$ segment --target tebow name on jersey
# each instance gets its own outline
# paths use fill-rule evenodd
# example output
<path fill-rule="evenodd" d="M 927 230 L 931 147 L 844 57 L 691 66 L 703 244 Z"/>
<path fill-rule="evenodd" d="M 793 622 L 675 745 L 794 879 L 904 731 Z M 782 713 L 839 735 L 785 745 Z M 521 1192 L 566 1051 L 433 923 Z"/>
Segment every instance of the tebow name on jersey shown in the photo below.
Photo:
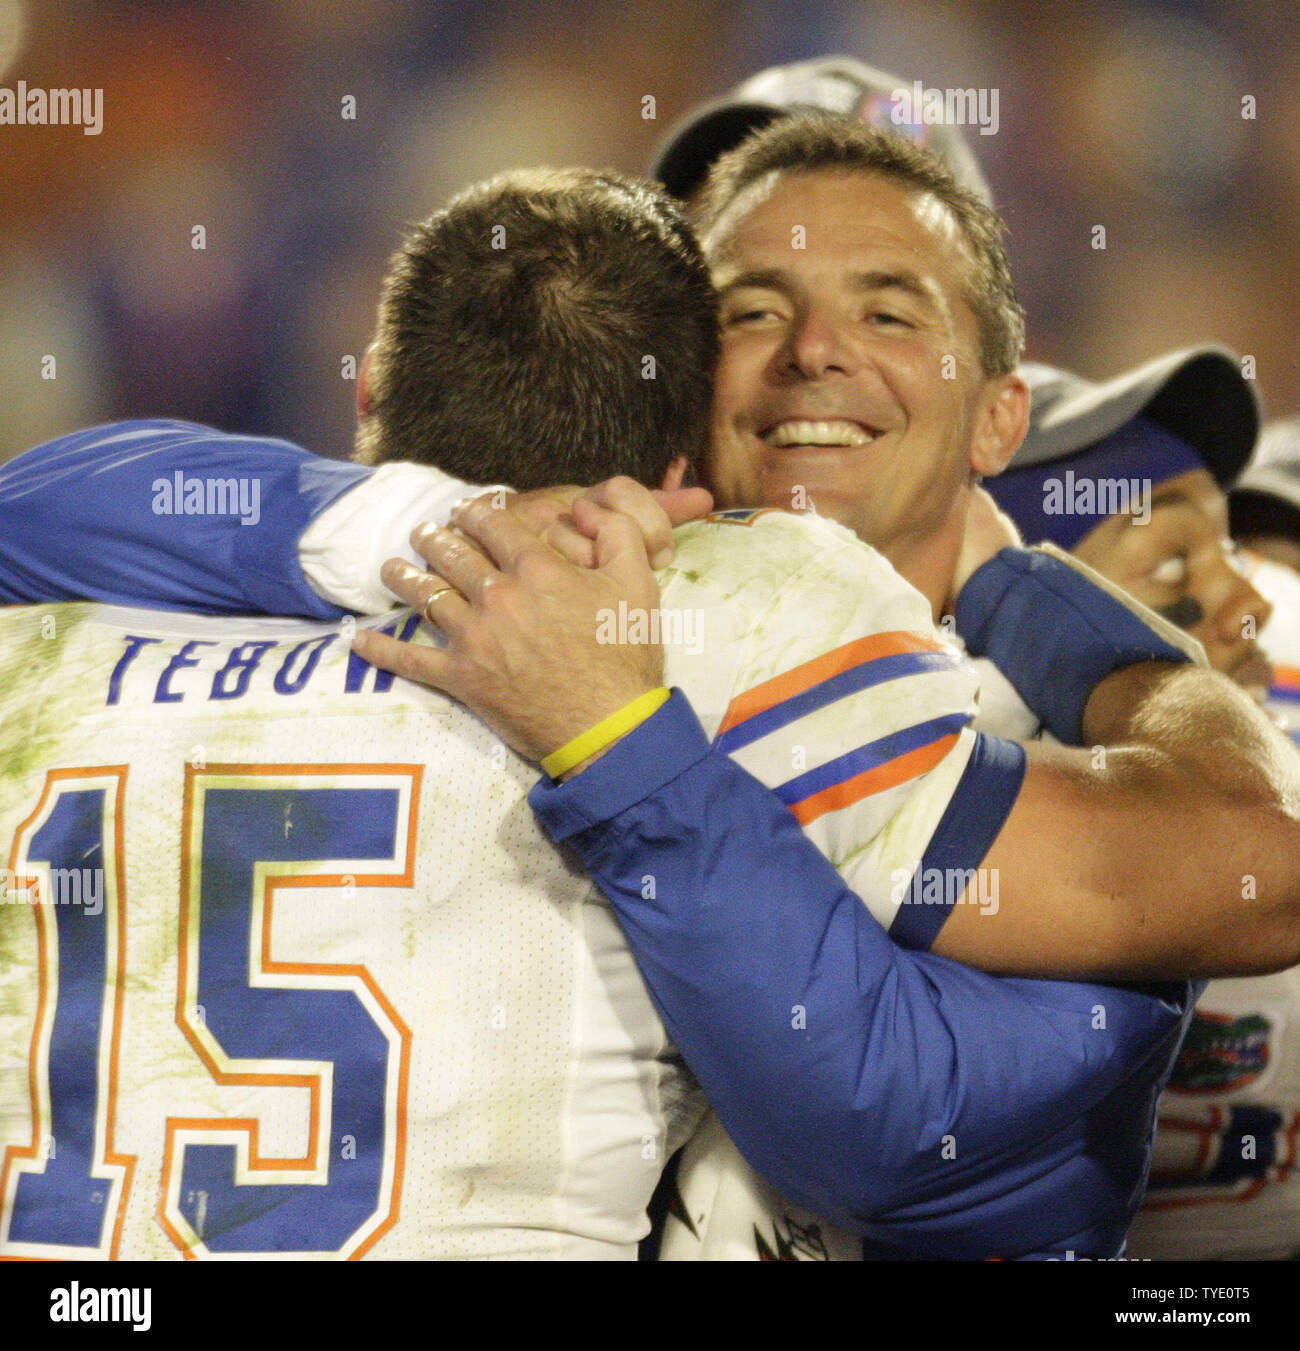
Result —
<path fill-rule="evenodd" d="M 303 625 L 293 636 L 248 640 L 190 639 L 178 645 L 161 635 L 123 634 L 123 652 L 112 671 L 106 693 L 106 705 L 145 703 L 158 705 L 235 700 L 243 697 L 252 689 L 269 689 L 282 696 L 300 695 L 317 673 L 321 657 L 333 644 L 350 642 L 352 625 L 346 620 L 343 629 L 324 630 L 318 625 Z M 354 653 L 349 653 L 343 677 L 343 693 L 386 692 L 395 677 L 370 666 Z M 419 625 L 418 615 L 391 622 L 382 630 L 408 642 Z M 337 674 L 338 664 L 327 663 L 326 668 Z"/>

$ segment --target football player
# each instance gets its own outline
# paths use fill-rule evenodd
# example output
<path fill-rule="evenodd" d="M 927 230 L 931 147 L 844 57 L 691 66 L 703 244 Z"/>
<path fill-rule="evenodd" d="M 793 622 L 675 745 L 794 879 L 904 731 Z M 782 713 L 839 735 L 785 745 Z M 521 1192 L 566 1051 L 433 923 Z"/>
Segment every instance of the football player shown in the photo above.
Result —
<path fill-rule="evenodd" d="M 0 1249 L 6 1257 L 632 1257 L 663 1161 L 698 1116 L 698 1095 L 668 1043 L 609 908 L 535 826 L 523 800 L 532 772 L 468 712 L 361 663 L 337 627 L 56 604 L 1 615 L 0 825 L 5 861 L 0 974 Z M 524 175 L 468 193 L 403 258 L 475 259 L 474 305 L 492 321 L 462 326 L 458 351 L 477 343 L 482 369 L 508 351 L 532 363 L 537 389 L 554 368 L 599 373 L 598 394 L 508 404 L 508 424 L 545 463 L 553 442 L 573 438 L 576 478 L 630 468 L 656 480 L 703 444 L 716 333 L 713 296 L 697 249 L 668 201 L 631 182 L 582 173 Z M 861 664 L 900 652 L 942 728 L 924 736 L 924 763 L 894 756 L 892 792 L 832 806 L 808 827 L 867 892 L 887 897 L 890 872 L 929 835 L 972 751 L 973 678 L 933 632 L 923 602 L 868 550 L 827 524 L 774 515 L 744 531 L 729 521 L 700 526 L 665 602 L 708 635 L 707 648 L 685 641 L 677 681 L 716 724 L 753 687 L 849 644 Z M 862 719 L 859 740 L 913 735 L 913 708 L 864 683 L 837 692 L 835 724 L 791 707 L 814 763 L 833 762 L 848 723 Z M 130 459 L 200 435 L 193 428 L 121 426 L 102 439 Z M 794 624 L 803 604 L 769 580 L 793 567 L 823 620 Z M 32 465 L 6 465 L 6 512 L 23 513 Z M 449 440 L 472 448 L 479 430 L 458 411 L 438 416 Z M 56 473 L 96 438 L 72 438 L 43 464 Z M 491 253 L 490 225 L 505 220 L 512 235 L 506 263 Z M 419 617 L 405 612 L 388 626 L 415 641 Z M 643 352 L 658 354 L 660 379 L 641 379 Z M 192 524 L 184 480 L 171 504 Z M 160 521 L 163 513 L 163 480 L 147 498 Z M 236 541 L 257 537 L 232 516 Z"/>

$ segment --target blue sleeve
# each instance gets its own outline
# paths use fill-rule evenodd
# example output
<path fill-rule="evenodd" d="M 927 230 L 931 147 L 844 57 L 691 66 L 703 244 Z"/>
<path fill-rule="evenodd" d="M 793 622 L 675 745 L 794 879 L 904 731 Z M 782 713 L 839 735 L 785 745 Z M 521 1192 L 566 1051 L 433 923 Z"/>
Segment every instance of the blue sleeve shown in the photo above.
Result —
<path fill-rule="evenodd" d="M 13 603 L 83 599 L 208 613 L 259 612 L 334 619 L 345 612 L 315 595 L 298 564 L 298 538 L 312 519 L 372 471 L 365 467 L 317 457 L 285 441 L 225 434 L 184 421 L 146 420 L 107 425 L 65 436 L 29 451 L 0 466 L 0 602 Z"/>
<path fill-rule="evenodd" d="M 923 1249 L 937 1256 L 1017 1255 L 1074 1242 L 1080 1250 L 1116 1251 L 1140 1195 L 1159 1085 L 1175 1054 L 1189 994 L 998 978 L 894 944 L 768 790 L 710 744 L 680 693 L 581 775 L 561 785 L 543 779 L 529 800 L 553 838 L 574 850 L 613 904 L 666 1026 L 743 1155 L 787 1198 L 865 1235 L 882 1252 Z"/>
<path fill-rule="evenodd" d="M 1081 745 L 1084 710 L 1095 686 L 1112 671 L 1143 661 L 1188 662 L 1188 652 L 1170 641 L 1176 632 L 1144 607 L 1103 580 L 1083 574 L 1079 564 L 1037 549 L 1005 548 L 973 573 L 958 596 L 955 611 L 956 627 L 972 656 L 989 658 L 1009 680 L 1041 723 L 1064 745 Z M 1165 634 L 1152 626 L 1164 624 Z"/>

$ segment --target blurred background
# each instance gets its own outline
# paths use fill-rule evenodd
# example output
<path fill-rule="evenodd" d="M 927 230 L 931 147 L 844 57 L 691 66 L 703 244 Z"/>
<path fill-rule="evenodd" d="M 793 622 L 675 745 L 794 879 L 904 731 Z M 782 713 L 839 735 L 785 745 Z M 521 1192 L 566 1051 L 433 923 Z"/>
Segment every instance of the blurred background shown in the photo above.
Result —
<path fill-rule="evenodd" d="M 368 340 L 379 280 L 404 222 L 429 213 L 455 188 L 500 168 L 529 163 L 588 163 L 641 172 L 664 133 L 692 105 L 766 65 L 840 51 L 929 86 L 998 88 L 1000 130 L 971 138 L 1009 227 L 1011 259 L 1029 317 L 1030 355 L 1100 378 L 1177 345 L 1214 338 L 1255 357 L 1258 385 L 1271 415 L 1300 411 L 1296 313 L 1300 242 L 1300 0 L 1096 0 L 1087 6 L 1056 0 L 832 0 L 10 0 L 0 0 L 0 86 L 102 88 L 103 132 L 88 137 L 80 127 L 0 126 L 0 459 L 80 425 L 129 416 L 182 416 L 233 431 L 282 435 L 330 456 L 350 452 L 355 387 L 344 358 L 359 360 Z M 1095 225 L 1106 227 L 1106 250 L 1092 247 Z M 45 356 L 56 356 L 55 379 L 41 378 Z"/>

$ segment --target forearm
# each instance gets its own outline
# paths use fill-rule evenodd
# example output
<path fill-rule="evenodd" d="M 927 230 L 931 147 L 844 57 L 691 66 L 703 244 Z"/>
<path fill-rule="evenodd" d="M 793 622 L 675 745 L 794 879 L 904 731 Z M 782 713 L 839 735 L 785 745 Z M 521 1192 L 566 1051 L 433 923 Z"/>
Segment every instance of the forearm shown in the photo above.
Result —
<path fill-rule="evenodd" d="M 1272 808 L 1295 820 L 1300 812 L 1300 764 L 1290 743 L 1248 695 L 1222 674 L 1195 667 L 1172 668 L 1157 664 L 1136 666 L 1112 673 L 1098 685 L 1086 707 L 1083 725 L 1085 743 L 1102 747 L 1135 746 L 1161 753 L 1171 769 L 1190 784 L 1200 782 L 1218 794 L 1225 807 L 1239 803 Z"/>
<path fill-rule="evenodd" d="M 1286 966 L 1300 957 L 1300 835 L 1296 820 L 1300 778 L 1293 750 L 1240 691 L 1178 649 L 1186 637 L 1073 562 L 1052 553 L 1006 549 L 974 574 L 958 601 L 958 625 L 973 652 L 990 656 L 1062 742 L 1087 749 L 1073 752 L 1032 745 L 1025 787 L 983 866 L 999 883 L 1001 905 L 992 917 L 958 906 L 947 921 L 933 949 L 979 967 L 1011 974 L 1099 979 L 1173 979 L 1247 974 Z"/>
<path fill-rule="evenodd" d="M 1198 975 L 1249 974 L 1290 966 L 1300 959 L 1300 764 L 1293 747 L 1246 694 L 1218 672 L 1152 666 L 1117 672 L 1102 682 L 1088 706 L 1084 729 L 1103 751 L 1105 781 L 1113 794 L 1108 806 L 1117 826 L 1132 837 L 1132 849 L 1100 862 L 1094 885 L 1103 897 L 1120 883 L 1158 904 L 1171 895 L 1182 898 L 1180 920 L 1161 956 L 1186 951 L 1184 970 Z"/>

